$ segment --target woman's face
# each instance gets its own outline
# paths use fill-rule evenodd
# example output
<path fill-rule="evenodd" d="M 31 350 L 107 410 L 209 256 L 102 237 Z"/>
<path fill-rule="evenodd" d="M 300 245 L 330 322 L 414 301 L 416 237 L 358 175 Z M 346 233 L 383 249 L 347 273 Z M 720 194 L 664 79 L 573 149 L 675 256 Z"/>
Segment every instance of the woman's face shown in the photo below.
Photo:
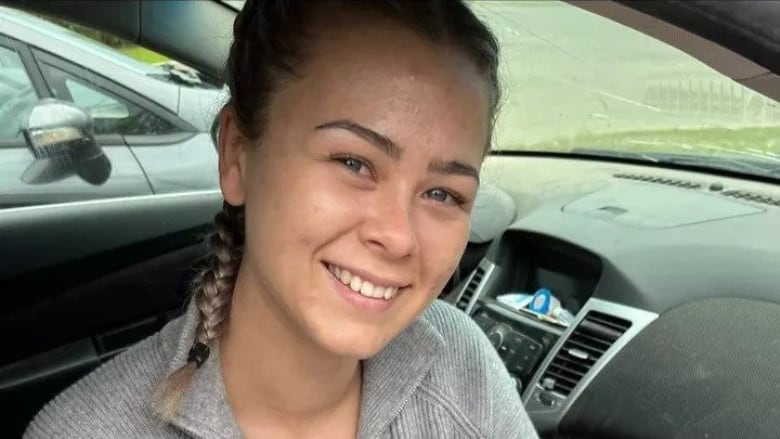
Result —
<path fill-rule="evenodd" d="M 223 193 L 230 204 L 246 206 L 246 247 L 241 273 L 258 300 L 258 319 L 275 318 L 286 328 L 334 354 L 360 358 L 372 356 L 416 318 L 436 298 L 455 269 L 467 242 L 470 210 L 478 187 L 478 175 L 489 130 L 487 86 L 475 67 L 462 53 L 437 44 L 384 20 L 343 17 L 318 26 L 317 38 L 309 45 L 310 57 L 301 77 L 284 83 L 270 101 L 268 125 L 259 144 L 246 147 L 234 162 L 222 156 L 221 171 Z"/>

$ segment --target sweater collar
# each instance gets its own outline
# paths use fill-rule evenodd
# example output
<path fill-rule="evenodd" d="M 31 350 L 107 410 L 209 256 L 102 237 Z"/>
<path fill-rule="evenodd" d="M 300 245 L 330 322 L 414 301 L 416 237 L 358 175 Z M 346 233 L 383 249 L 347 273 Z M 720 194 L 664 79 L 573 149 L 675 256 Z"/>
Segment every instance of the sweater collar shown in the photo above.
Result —
<path fill-rule="evenodd" d="M 362 397 L 359 424 L 358 439 L 378 438 L 400 413 L 405 403 L 410 400 L 444 346 L 443 336 L 423 316 L 412 323 L 376 355 L 364 361 Z M 195 438 L 232 438 L 241 437 L 240 430 L 228 402 L 220 367 L 219 350 L 215 346 L 206 362 L 196 371 L 192 382 L 172 423 Z M 168 370 L 169 374 L 185 364 L 199 319 L 199 312 L 192 300 L 176 332 L 165 338 L 170 360 Z"/>

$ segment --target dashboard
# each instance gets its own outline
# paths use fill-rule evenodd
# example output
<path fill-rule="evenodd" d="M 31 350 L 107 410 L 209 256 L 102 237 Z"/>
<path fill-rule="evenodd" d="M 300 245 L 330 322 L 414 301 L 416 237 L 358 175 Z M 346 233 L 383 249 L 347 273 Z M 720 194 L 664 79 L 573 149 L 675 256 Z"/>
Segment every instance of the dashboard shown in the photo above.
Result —
<path fill-rule="evenodd" d="M 450 298 L 483 329 L 515 379 L 530 417 L 542 436 L 577 433 L 578 437 L 673 437 L 682 425 L 693 425 L 707 431 L 719 423 L 711 419 L 713 410 L 731 407 L 735 398 L 756 391 L 756 376 L 734 379 L 734 371 L 745 367 L 745 358 L 761 358 L 761 364 L 750 372 L 774 377 L 780 370 L 767 361 L 780 358 L 762 341 L 780 332 L 780 197 L 766 190 L 727 188 L 702 174 L 679 178 L 660 171 L 613 172 L 598 184 L 582 186 L 581 190 L 563 191 L 535 203 L 492 243 L 484 258 Z M 568 324 L 554 323 L 506 304 L 500 296 L 512 293 L 530 293 L 546 287 L 575 318 Z M 701 410 L 697 424 L 686 418 L 691 412 L 670 410 L 671 406 L 689 401 L 693 411 Z M 635 429 L 654 421 L 670 426 L 650 436 Z M 709 406 L 699 398 L 717 389 L 719 407 Z M 741 403 L 734 415 L 745 416 L 755 407 Z M 652 400 L 635 398 L 638 393 L 652 395 Z M 743 354 L 735 356 L 733 346 L 739 346 Z M 755 323 L 759 315 L 766 315 L 762 324 Z"/>

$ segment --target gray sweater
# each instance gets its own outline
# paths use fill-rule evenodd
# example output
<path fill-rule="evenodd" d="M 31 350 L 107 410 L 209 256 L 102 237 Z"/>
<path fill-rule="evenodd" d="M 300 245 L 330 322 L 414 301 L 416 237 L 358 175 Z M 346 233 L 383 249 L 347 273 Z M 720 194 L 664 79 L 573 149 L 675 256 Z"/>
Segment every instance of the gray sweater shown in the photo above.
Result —
<path fill-rule="evenodd" d="M 375 438 L 537 438 L 510 376 L 497 354 L 479 328 L 463 313 L 447 303 L 436 301 L 423 314 L 380 352 L 364 363 L 364 377 L 358 437 L 362 439 Z M 149 403 L 154 386 L 163 375 L 183 365 L 192 342 L 198 317 L 195 307 L 191 303 L 185 315 L 171 322 L 158 333 L 139 343 L 70 387 L 41 410 L 25 432 L 25 438 L 230 438 L 242 437 L 227 401 L 220 370 L 217 349 L 197 372 L 179 411 L 171 423 L 163 423 L 151 413 Z"/>

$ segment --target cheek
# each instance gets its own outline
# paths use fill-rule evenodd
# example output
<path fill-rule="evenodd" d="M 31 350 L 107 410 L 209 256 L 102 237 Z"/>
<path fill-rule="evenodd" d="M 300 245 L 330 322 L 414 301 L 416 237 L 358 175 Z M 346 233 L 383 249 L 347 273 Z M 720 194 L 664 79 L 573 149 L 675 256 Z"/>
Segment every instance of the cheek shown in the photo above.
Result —
<path fill-rule="evenodd" d="M 350 223 L 355 216 L 356 202 L 353 197 L 348 196 L 340 186 L 332 181 L 333 176 L 325 169 L 292 158 L 289 160 L 273 162 L 276 166 L 270 166 L 258 171 L 253 184 L 255 185 L 247 202 L 253 204 L 252 208 L 258 221 L 254 227 L 258 236 L 255 240 L 263 242 L 280 254 L 303 249 L 311 251 L 333 239 L 344 229 L 349 227 Z M 293 246 L 289 244 L 298 242 L 299 246 Z"/>
<path fill-rule="evenodd" d="M 467 242 L 469 229 L 468 216 L 461 220 L 452 220 L 445 223 L 429 219 L 419 221 L 420 262 L 422 266 L 422 272 L 426 277 L 427 286 L 433 289 L 432 294 L 438 295 L 456 268 L 461 258 Z"/>

